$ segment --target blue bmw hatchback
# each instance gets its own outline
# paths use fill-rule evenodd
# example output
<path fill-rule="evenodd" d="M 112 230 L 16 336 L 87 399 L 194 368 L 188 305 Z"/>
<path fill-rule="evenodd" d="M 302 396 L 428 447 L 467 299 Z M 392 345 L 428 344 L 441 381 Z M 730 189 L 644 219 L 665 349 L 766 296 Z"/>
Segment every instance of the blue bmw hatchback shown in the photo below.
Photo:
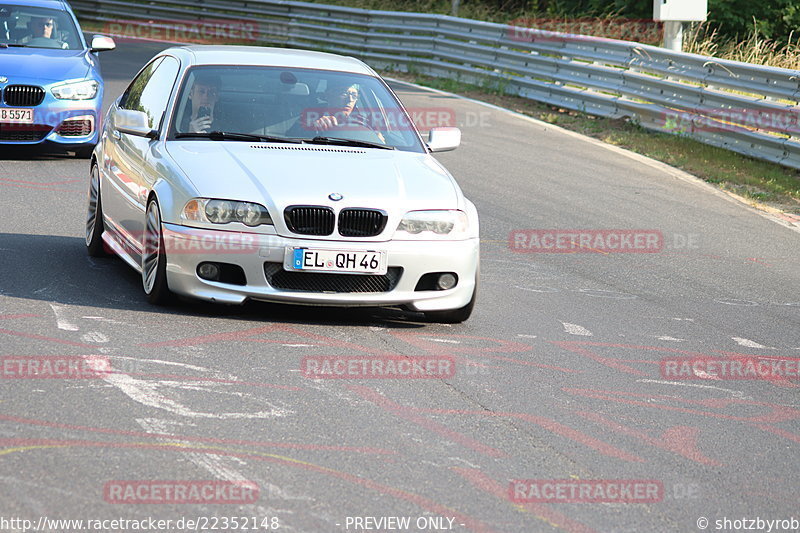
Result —
<path fill-rule="evenodd" d="M 0 146 L 34 146 L 49 152 L 74 152 L 80 157 L 89 157 L 97 141 L 100 127 L 103 87 L 97 52 L 114 49 L 116 44 L 110 37 L 96 36 L 88 46 L 76 18 L 68 3 L 63 0 L 21 0 L 9 2 L 0 1 Z"/>

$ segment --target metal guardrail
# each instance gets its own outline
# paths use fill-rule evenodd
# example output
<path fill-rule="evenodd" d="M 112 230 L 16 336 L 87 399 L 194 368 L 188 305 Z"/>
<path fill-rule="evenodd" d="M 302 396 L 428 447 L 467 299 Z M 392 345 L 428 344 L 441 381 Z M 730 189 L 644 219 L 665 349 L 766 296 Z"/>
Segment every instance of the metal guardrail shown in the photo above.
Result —
<path fill-rule="evenodd" d="M 611 118 L 628 117 L 649 129 L 684 135 L 708 144 L 800 169 L 800 72 L 677 52 L 638 43 L 536 30 L 440 15 L 367 10 L 322 4 L 275 0 L 155 0 L 140 2 L 117 0 L 72 0 L 72 6 L 82 19 L 98 22 L 137 21 L 141 24 L 168 25 L 180 21 L 244 21 L 258 26 L 258 43 L 321 50 L 360 57 L 375 68 L 411 71 L 490 87 L 549 104 Z"/>

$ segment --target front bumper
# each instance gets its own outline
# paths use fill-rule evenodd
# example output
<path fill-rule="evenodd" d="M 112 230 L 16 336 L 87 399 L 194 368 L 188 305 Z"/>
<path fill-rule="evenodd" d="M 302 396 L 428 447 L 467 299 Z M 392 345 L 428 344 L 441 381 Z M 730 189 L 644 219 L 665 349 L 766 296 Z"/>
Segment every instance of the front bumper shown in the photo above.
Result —
<path fill-rule="evenodd" d="M 101 99 L 100 95 L 91 100 L 76 101 L 68 100 L 59 100 L 48 94 L 42 103 L 34 108 L 34 124 L 20 124 L 4 123 L 0 124 L 0 145 L 43 146 L 52 149 L 64 151 L 97 144 L 100 125 L 100 109 Z M 91 130 L 85 134 L 75 127 L 86 121 L 91 122 Z M 16 106 L 9 106 L 4 103 L 0 103 L 1 108 L 16 108 Z"/>
<path fill-rule="evenodd" d="M 206 230 L 171 224 L 163 224 L 167 259 L 167 279 L 169 288 L 176 293 L 205 300 L 230 304 L 241 304 L 250 299 L 255 300 L 312 305 L 353 307 L 358 306 L 383 306 L 404 305 L 415 311 L 430 311 L 456 309 L 467 305 L 474 292 L 479 260 L 479 239 L 475 238 L 461 241 L 397 241 L 375 242 L 331 241 L 289 238 L 273 235 Z M 278 289 L 268 283 L 264 263 L 283 265 L 286 247 L 331 248 L 346 250 L 386 250 L 389 268 L 401 268 L 402 272 L 394 287 L 385 292 L 318 292 Z M 245 272 L 246 284 L 240 285 L 204 280 L 197 275 L 197 266 L 204 261 L 237 265 Z M 424 273 L 451 272 L 458 274 L 458 283 L 454 288 L 446 290 L 414 290 Z"/>

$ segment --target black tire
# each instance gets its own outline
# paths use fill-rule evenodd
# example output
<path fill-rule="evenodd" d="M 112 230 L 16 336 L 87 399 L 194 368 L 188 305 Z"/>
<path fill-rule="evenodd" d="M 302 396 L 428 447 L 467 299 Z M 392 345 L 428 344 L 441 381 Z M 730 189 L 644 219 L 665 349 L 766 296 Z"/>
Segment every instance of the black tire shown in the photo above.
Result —
<path fill-rule="evenodd" d="M 90 257 L 106 257 L 109 255 L 106 250 L 102 237 L 104 231 L 104 227 L 101 196 L 100 191 L 99 170 L 96 164 L 92 164 L 90 172 L 90 179 L 85 237 L 87 252 Z"/>
<path fill-rule="evenodd" d="M 466 321 L 471 315 L 475 306 L 478 289 L 477 276 L 476 278 L 476 282 L 471 299 L 464 307 L 452 310 L 434 311 L 430 311 L 423 313 L 427 322 L 452 324 L 459 323 Z"/>
<path fill-rule="evenodd" d="M 163 237 L 159 206 L 157 201 L 154 197 L 148 203 L 145 215 L 145 229 L 142 260 L 142 278 L 144 291 L 149 303 L 156 305 L 168 305 L 174 301 L 174 295 L 168 288 L 166 267 L 167 261 Z"/>

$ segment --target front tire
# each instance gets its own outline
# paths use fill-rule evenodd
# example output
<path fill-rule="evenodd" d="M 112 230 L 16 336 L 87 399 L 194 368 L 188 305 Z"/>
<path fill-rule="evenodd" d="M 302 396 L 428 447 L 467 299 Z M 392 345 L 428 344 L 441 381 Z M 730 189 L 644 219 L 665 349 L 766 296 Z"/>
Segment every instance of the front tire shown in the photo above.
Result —
<path fill-rule="evenodd" d="M 168 287 L 166 268 L 167 260 L 163 237 L 159 206 L 157 201 L 154 197 L 148 203 L 145 218 L 145 230 L 142 263 L 142 272 L 143 288 L 148 301 L 152 304 L 159 305 L 165 305 L 171 303 L 175 297 Z"/>
<path fill-rule="evenodd" d="M 99 170 L 96 163 L 91 165 L 90 176 L 90 181 L 88 197 L 88 205 L 86 225 L 85 240 L 88 255 L 91 257 L 108 257 L 102 237 L 104 231 L 104 227 L 100 187 Z"/>
<path fill-rule="evenodd" d="M 464 322 L 471 316 L 475 305 L 478 288 L 477 277 L 476 282 L 471 299 L 464 307 L 452 310 L 434 311 L 428 311 L 424 313 L 425 318 L 427 322 L 452 324 Z"/>

